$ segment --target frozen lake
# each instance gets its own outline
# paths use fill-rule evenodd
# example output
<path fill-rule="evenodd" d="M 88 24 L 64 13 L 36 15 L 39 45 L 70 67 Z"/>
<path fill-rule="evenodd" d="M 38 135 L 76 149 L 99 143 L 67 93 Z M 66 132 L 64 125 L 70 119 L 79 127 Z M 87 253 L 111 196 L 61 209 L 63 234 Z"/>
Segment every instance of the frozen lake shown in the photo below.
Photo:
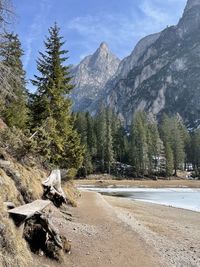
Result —
<path fill-rule="evenodd" d="M 103 194 L 112 196 L 129 198 L 130 199 L 140 201 L 147 202 L 164 205 L 191 210 L 195 211 L 200 212 L 200 189 L 180 188 L 161 188 L 157 189 L 149 188 L 128 188 L 124 187 L 112 188 L 101 188 L 89 186 L 81 186 L 80 189 L 86 189 L 92 191 L 98 192 Z"/>

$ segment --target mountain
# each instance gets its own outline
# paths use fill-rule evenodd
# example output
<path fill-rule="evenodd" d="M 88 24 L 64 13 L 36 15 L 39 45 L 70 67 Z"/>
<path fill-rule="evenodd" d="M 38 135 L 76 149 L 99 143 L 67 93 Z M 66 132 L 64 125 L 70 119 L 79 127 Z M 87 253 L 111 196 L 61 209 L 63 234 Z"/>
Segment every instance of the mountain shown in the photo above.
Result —
<path fill-rule="evenodd" d="M 196 127 L 200 125 L 200 29 L 200 0 L 188 0 L 182 17 L 176 26 L 168 27 L 161 32 L 146 37 L 139 42 L 130 56 L 121 61 L 116 71 L 103 87 L 99 89 L 98 94 L 88 109 L 91 113 L 95 113 L 102 102 L 116 111 L 126 125 L 130 124 L 134 113 L 139 110 L 143 110 L 155 116 L 159 119 L 164 112 L 170 115 L 178 113 L 189 127 Z"/>
<path fill-rule="evenodd" d="M 74 105 L 73 107 L 74 111 L 79 111 L 86 110 L 91 105 L 93 101 L 95 101 L 100 92 L 105 86 L 108 81 L 116 72 L 118 68 L 120 61 L 110 50 L 107 44 L 103 42 L 93 55 L 87 56 L 81 61 L 79 65 L 75 66 L 72 70 L 73 82 L 76 86 L 71 95 Z"/>

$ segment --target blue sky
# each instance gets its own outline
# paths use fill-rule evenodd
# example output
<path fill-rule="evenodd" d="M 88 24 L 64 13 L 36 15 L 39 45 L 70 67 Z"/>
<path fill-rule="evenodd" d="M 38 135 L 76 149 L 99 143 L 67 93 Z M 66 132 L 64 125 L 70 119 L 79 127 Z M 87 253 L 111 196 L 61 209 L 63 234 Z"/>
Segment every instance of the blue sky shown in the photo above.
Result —
<path fill-rule="evenodd" d="M 103 40 L 105 41 L 113 52 L 120 58 L 122 58 L 130 54 L 137 42 L 143 37 L 149 34 L 157 32 L 163 29 L 168 25 L 177 24 L 178 20 L 181 16 L 185 7 L 187 0 L 13 0 L 17 15 L 15 26 L 15 31 L 19 34 L 25 54 L 23 60 L 24 66 L 27 73 L 27 79 L 32 78 L 36 71 L 36 65 L 35 61 L 38 55 L 38 51 L 43 51 L 43 42 L 48 33 L 48 29 L 56 20 L 61 28 L 61 32 L 66 41 L 66 47 L 69 51 L 69 64 L 77 64 L 85 56 L 94 52 Z"/>

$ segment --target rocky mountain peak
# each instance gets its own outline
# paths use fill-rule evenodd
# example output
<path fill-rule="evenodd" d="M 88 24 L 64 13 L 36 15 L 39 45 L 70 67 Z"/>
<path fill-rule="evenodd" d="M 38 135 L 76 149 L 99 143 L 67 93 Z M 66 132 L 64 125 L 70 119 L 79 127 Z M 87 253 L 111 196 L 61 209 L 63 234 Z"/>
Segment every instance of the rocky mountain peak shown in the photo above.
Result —
<path fill-rule="evenodd" d="M 74 102 L 74 106 L 73 107 L 75 111 L 86 110 L 93 101 L 104 87 L 108 80 L 111 79 L 116 72 L 118 68 L 120 61 L 111 51 L 106 43 L 102 42 L 99 47 L 95 52 L 95 53 L 89 56 L 82 60 L 80 64 L 75 67 L 72 71 L 73 77 L 74 75 L 73 84 L 75 84 L 75 88 L 73 91 L 71 96 Z"/>
<path fill-rule="evenodd" d="M 107 43 L 106 42 L 102 42 L 100 45 L 99 49 L 102 50 L 103 50 L 106 51 L 104 50 L 109 51 L 109 48 Z"/>
<path fill-rule="evenodd" d="M 106 63 L 106 64 L 111 61 L 119 61 L 119 59 L 113 54 L 108 46 L 105 42 L 102 42 L 96 51 L 92 56 L 91 60 L 91 64 L 97 65 L 99 68 L 99 65 Z"/>
<path fill-rule="evenodd" d="M 199 6 L 198 5 L 200 6 L 200 0 L 188 0 L 187 3 L 185 10 L 185 12 L 186 12 L 195 6 Z"/>

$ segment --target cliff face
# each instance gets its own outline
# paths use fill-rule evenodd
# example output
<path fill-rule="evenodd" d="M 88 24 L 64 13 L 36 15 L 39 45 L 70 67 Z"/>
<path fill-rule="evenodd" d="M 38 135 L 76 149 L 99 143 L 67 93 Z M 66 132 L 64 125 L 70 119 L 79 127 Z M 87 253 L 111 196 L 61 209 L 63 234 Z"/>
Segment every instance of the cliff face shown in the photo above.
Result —
<path fill-rule="evenodd" d="M 184 13 L 177 26 L 168 27 L 160 33 L 146 37 L 139 42 L 130 56 L 121 61 L 117 70 L 111 79 L 108 80 L 104 87 L 99 90 L 99 94 L 95 96 L 95 100 L 89 108 L 91 113 L 95 113 L 100 103 L 105 103 L 116 111 L 126 124 L 130 124 L 134 113 L 139 110 L 143 110 L 154 115 L 158 118 L 165 112 L 170 115 L 179 113 L 189 127 L 197 127 L 200 123 L 200 51 L 200 0 L 188 0 Z"/>
<path fill-rule="evenodd" d="M 74 102 L 74 111 L 86 110 L 97 97 L 103 89 L 108 80 L 114 75 L 119 65 L 120 61 L 115 55 L 113 55 L 106 43 L 102 43 L 95 53 L 85 58 L 81 61 L 79 65 L 78 65 L 72 69 L 72 74 L 74 77 L 73 84 L 75 84 L 75 88 L 72 93 L 71 97 Z"/>

